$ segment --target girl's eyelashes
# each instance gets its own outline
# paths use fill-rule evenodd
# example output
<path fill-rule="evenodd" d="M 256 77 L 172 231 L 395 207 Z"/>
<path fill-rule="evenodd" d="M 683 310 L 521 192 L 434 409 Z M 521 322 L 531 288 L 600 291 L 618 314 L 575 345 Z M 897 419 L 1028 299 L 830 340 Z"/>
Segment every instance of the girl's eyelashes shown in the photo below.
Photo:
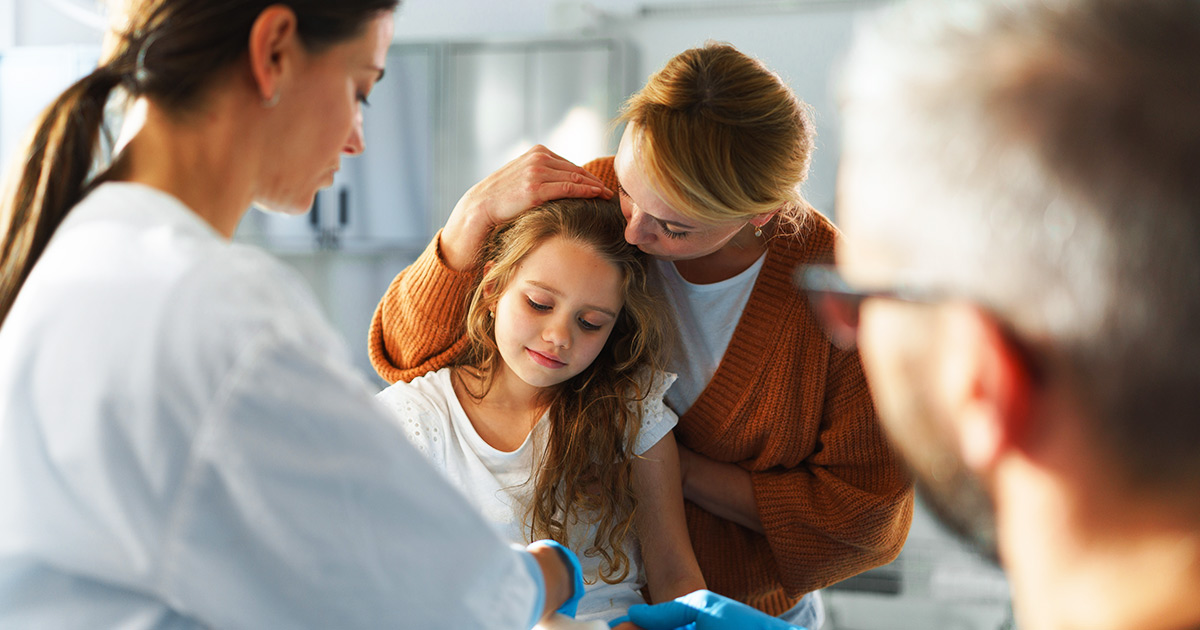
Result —
<path fill-rule="evenodd" d="M 370 105 L 368 98 L 367 93 L 361 92 L 356 95 L 356 99 L 359 103 L 365 107 L 369 107 Z"/>
<path fill-rule="evenodd" d="M 628 198 L 630 197 L 623 187 L 618 183 L 617 187 L 618 193 L 620 196 Z"/>
<path fill-rule="evenodd" d="M 587 331 L 596 331 L 600 330 L 604 326 L 591 323 L 583 318 L 579 318 L 578 321 L 581 327 L 582 328 Z"/>
<path fill-rule="evenodd" d="M 543 304 L 536 301 L 532 298 L 526 296 L 526 301 L 530 308 L 538 312 L 548 312 L 554 309 L 552 305 Z M 580 316 L 577 320 L 580 327 L 584 330 L 590 332 L 601 330 L 605 326 L 602 324 L 595 324 Z"/>

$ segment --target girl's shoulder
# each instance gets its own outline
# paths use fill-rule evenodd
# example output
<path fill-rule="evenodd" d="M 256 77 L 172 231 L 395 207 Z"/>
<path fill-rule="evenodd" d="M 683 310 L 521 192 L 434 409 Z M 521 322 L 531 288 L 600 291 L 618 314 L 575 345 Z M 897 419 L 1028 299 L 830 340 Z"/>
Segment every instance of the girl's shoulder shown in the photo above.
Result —
<path fill-rule="evenodd" d="M 634 453 L 640 455 L 656 444 L 678 423 L 678 416 L 667 404 L 665 399 L 666 393 L 677 378 L 677 374 L 660 370 L 643 369 L 638 375 L 639 387 L 644 394 L 638 399 L 631 400 L 631 404 L 641 403 L 641 424 L 634 447 Z"/>
<path fill-rule="evenodd" d="M 455 397 L 448 367 L 425 374 L 408 382 L 399 381 L 379 392 L 375 397 L 391 414 L 413 444 L 426 455 L 431 454 L 450 433 L 451 418 Z"/>
<path fill-rule="evenodd" d="M 656 400 L 661 403 L 664 402 L 665 394 L 672 384 L 677 380 L 678 376 L 676 373 L 657 369 L 643 368 L 639 373 L 637 377 L 641 385 L 647 393 L 646 398 L 647 401 Z"/>

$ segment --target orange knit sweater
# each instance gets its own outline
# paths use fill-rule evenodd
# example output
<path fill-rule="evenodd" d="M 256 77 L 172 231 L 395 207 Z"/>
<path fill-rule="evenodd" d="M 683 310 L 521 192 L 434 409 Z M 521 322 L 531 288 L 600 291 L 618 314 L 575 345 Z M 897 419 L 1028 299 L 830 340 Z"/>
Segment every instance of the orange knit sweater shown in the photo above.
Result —
<path fill-rule="evenodd" d="M 769 241 L 767 257 L 726 352 L 709 385 L 679 422 L 675 432 L 680 444 L 716 460 L 735 463 L 751 472 L 757 506 L 766 535 L 760 535 L 687 502 L 686 511 L 693 547 L 709 588 L 777 615 L 791 607 L 803 595 L 894 559 L 905 541 L 912 516 L 912 491 L 906 472 L 887 444 L 877 420 L 857 354 L 840 350 L 829 343 L 803 296 L 792 284 L 791 273 L 799 263 L 831 262 L 836 230 L 825 218 L 815 214 L 798 236 L 776 236 Z M 465 308 L 474 274 L 449 270 L 440 257 L 439 234 L 416 262 L 397 276 L 378 306 L 369 333 L 369 352 L 373 364 L 386 381 L 408 380 L 448 365 L 465 347 Z M 617 182 L 610 157 L 584 165 L 614 190 Z"/>

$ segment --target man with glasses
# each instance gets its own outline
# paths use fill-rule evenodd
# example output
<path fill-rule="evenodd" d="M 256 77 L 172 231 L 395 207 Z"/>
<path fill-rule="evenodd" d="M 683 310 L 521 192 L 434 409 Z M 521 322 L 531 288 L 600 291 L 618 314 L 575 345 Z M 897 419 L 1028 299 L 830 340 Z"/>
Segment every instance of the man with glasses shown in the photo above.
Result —
<path fill-rule="evenodd" d="M 968 0 L 900 7 L 856 43 L 844 85 L 845 130 L 838 217 L 844 236 L 836 268 L 803 268 L 797 274 L 838 343 L 858 343 L 881 418 L 936 512 L 985 553 L 999 558 L 1009 575 L 1017 621 L 1024 629 L 1161 630 L 1200 629 L 1200 2 L 1196 0 Z M 649 630 L 695 624 L 698 630 L 787 628 L 717 596 L 702 592 L 677 602 L 631 610 L 632 621 Z"/>

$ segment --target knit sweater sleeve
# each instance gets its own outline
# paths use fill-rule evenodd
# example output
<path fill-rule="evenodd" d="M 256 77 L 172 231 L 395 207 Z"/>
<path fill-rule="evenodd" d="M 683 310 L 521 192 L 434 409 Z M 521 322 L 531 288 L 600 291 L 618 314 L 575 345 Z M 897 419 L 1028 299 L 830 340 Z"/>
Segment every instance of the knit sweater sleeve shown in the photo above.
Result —
<path fill-rule="evenodd" d="M 824 411 L 816 451 L 800 466 L 793 468 L 776 467 L 752 474 L 756 500 L 767 541 L 778 564 L 781 582 L 791 597 L 819 589 L 895 559 L 904 544 L 912 519 L 913 495 L 907 474 L 879 426 L 857 353 L 831 349 L 826 380 Z"/>
<path fill-rule="evenodd" d="M 416 261 L 397 275 L 382 298 L 374 313 L 368 336 L 368 349 L 370 360 L 380 376 L 389 382 L 407 381 L 447 366 L 465 349 L 467 342 L 464 325 L 468 295 L 474 282 L 474 275 L 471 271 L 457 272 L 445 264 L 440 251 L 441 231 Z"/>

